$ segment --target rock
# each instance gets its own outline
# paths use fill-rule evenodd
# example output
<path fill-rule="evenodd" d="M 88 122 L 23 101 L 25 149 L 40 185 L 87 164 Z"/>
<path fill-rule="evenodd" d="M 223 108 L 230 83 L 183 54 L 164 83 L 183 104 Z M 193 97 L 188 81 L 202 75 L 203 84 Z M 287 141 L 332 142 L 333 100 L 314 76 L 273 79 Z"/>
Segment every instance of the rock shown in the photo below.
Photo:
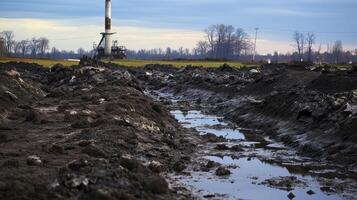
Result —
<path fill-rule="evenodd" d="M 208 134 L 202 135 L 202 139 L 203 137 L 207 142 L 212 143 L 222 142 L 226 142 L 227 140 L 222 136 L 218 137 L 215 135 L 211 133 L 206 133 Z"/>
<path fill-rule="evenodd" d="M 239 152 L 244 151 L 243 147 L 240 145 L 235 145 L 230 148 L 230 149 L 234 151 Z"/>
<path fill-rule="evenodd" d="M 33 155 L 32 155 L 28 157 L 27 160 L 27 165 L 34 166 L 38 166 L 42 165 L 42 162 L 39 156 Z"/>
<path fill-rule="evenodd" d="M 250 72 L 248 73 L 255 74 L 261 73 L 256 69 L 252 69 L 248 71 Z"/>
<path fill-rule="evenodd" d="M 207 198 L 214 198 L 216 196 L 213 194 L 207 194 L 209 195 L 205 195 L 202 197 Z"/>
<path fill-rule="evenodd" d="M 217 145 L 216 145 L 215 149 L 218 150 L 223 151 L 231 149 L 226 145 L 224 144 L 219 144 Z"/>
<path fill-rule="evenodd" d="M 151 161 L 148 166 L 150 170 L 156 173 L 160 173 L 164 171 L 164 167 L 160 162 L 156 161 Z"/>
<path fill-rule="evenodd" d="M 86 154 L 92 157 L 99 158 L 107 158 L 107 157 L 106 153 L 97 147 L 93 145 L 88 145 L 90 146 L 85 147 L 81 152 Z"/>
<path fill-rule="evenodd" d="M 231 174 L 230 170 L 227 169 L 223 167 L 219 167 L 216 171 L 215 174 L 218 176 L 227 176 Z"/>
<path fill-rule="evenodd" d="M 295 196 L 291 191 L 287 196 L 290 200 L 294 199 L 295 197 Z"/>
<path fill-rule="evenodd" d="M 148 190 L 155 194 L 164 194 L 168 192 L 168 184 L 165 179 L 160 176 L 151 176 L 146 180 L 147 184 L 146 186 Z"/>
<path fill-rule="evenodd" d="M 6 93 L 10 99 L 10 100 L 14 101 L 18 100 L 18 97 L 14 94 L 9 91 L 5 91 L 5 95 Z"/>
<path fill-rule="evenodd" d="M 345 107 L 345 108 L 344 112 L 347 113 L 354 115 L 357 115 L 357 106 L 356 105 L 352 105 L 348 103 L 347 103 Z"/>
<path fill-rule="evenodd" d="M 81 160 L 74 160 L 68 163 L 67 166 L 69 169 L 74 170 L 79 170 L 79 169 L 88 165 L 88 161 L 83 159 L 79 159 Z"/>
<path fill-rule="evenodd" d="M 310 195 L 314 195 L 316 193 L 314 191 L 310 190 L 306 192 L 308 193 L 306 194 Z"/>
<path fill-rule="evenodd" d="M 76 188 L 82 186 L 86 187 L 87 185 L 88 187 L 89 182 L 88 178 L 84 177 L 86 176 L 81 176 L 79 177 L 73 178 L 70 182 L 70 187 Z"/>

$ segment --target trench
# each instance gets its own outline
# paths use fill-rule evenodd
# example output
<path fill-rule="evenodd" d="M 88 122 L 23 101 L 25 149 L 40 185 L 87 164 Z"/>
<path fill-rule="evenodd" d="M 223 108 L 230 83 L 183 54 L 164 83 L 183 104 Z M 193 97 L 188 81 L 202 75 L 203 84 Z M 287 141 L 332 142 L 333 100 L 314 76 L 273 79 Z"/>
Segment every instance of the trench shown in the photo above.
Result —
<path fill-rule="evenodd" d="M 197 196 L 203 199 L 251 199 L 258 200 L 275 199 L 273 200 L 287 199 L 308 200 L 306 199 L 320 200 L 355 199 L 355 194 L 349 192 L 347 188 L 355 188 L 355 180 L 349 177 L 342 177 L 343 173 L 339 173 L 336 166 L 328 166 L 322 163 L 315 162 L 306 157 L 300 156 L 292 149 L 267 137 L 257 139 L 254 135 L 255 130 L 248 130 L 240 128 L 232 128 L 231 124 L 221 117 L 209 114 L 205 114 L 203 110 L 197 109 L 180 110 L 177 106 L 173 106 L 171 113 L 181 124 L 184 128 L 195 129 L 200 135 L 213 134 L 218 137 L 225 138 L 225 142 L 205 142 L 199 145 L 197 155 L 194 155 L 193 164 L 186 169 L 184 173 L 174 174 L 170 177 L 176 182 L 192 191 Z M 224 176 L 217 176 L 215 172 L 216 168 L 202 170 L 202 166 L 209 162 L 207 161 L 212 161 L 229 170 L 231 174 Z M 225 150 L 216 150 L 218 144 L 224 145 L 230 148 L 237 145 L 243 149 L 239 151 Z M 338 185 L 344 185 L 342 189 L 337 191 Z M 174 105 L 177 100 L 172 101 Z"/>

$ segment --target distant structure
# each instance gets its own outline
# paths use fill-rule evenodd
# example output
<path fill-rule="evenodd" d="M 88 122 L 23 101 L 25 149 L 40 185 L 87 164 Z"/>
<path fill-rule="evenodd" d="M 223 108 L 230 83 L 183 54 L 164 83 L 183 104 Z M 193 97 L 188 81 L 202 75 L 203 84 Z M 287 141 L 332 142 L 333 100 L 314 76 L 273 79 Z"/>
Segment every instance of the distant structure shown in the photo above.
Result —
<path fill-rule="evenodd" d="M 111 0 L 105 0 L 105 32 L 101 33 L 102 37 L 98 45 L 95 50 L 96 50 L 95 58 L 99 59 L 103 58 L 107 58 L 112 59 L 112 58 L 119 59 L 124 59 L 127 57 L 126 54 L 126 49 L 124 46 L 120 46 L 118 45 L 118 41 L 114 41 L 112 44 L 111 36 L 117 33 L 112 33 L 111 27 L 112 28 L 111 7 Z"/>
<path fill-rule="evenodd" d="M 259 28 L 255 28 L 255 36 L 254 47 L 253 58 L 253 62 L 255 62 L 256 58 L 257 50 L 256 52 L 257 42 L 257 37 Z"/>

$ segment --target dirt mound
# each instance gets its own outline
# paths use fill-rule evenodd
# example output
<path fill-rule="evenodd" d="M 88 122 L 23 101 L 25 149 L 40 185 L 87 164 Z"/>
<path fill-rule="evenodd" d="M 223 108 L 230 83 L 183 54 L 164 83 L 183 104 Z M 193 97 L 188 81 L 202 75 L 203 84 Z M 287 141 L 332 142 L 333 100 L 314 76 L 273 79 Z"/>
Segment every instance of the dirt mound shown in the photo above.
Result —
<path fill-rule="evenodd" d="M 236 123 L 241 127 L 260 129 L 264 132 L 298 149 L 303 153 L 321 159 L 331 160 L 354 167 L 355 160 L 354 155 L 356 139 L 356 127 L 354 126 L 357 112 L 356 74 L 355 70 L 337 70 L 327 73 L 323 70 L 308 63 L 294 63 L 292 64 L 277 64 L 263 65 L 259 67 L 234 69 L 228 66 L 224 66 L 214 69 L 207 68 L 187 67 L 178 71 L 168 78 L 166 73 L 161 71 L 151 71 L 150 77 L 143 73 L 140 79 L 150 89 L 181 95 L 202 105 L 209 107 L 212 112 L 217 113 Z"/>
<path fill-rule="evenodd" d="M 83 199 L 175 199 L 179 197 L 174 188 L 169 189 L 165 178 L 149 167 L 151 162 L 159 163 L 163 172 L 173 171 L 175 164 L 179 162 L 182 157 L 190 155 L 195 150 L 194 139 L 189 142 L 179 143 L 188 136 L 193 137 L 192 133 L 185 133 L 162 105 L 153 101 L 143 93 L 138 81 L 124 68 L 100 66 L 88 66 L 88 62 L 80 66 L 66 67 L 59 65 L 46 69 L 31 66 L 27 69 L 25 64 L 12 63 L 2 64 L 0 71 L 2 89 L 1 108 L 3 120 L 0 125 L 0 199 L 70 199 L 74 198 Z"/>

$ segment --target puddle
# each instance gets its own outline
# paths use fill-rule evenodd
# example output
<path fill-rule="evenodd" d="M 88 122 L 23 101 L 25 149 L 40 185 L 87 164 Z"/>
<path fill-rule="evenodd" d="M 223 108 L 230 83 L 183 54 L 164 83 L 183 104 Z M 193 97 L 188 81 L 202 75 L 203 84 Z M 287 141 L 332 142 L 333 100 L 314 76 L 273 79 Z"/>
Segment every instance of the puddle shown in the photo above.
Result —
<path fill-rule="evenodd" d="M 240 131 L 227 128 L 227 123 L 222 122 L 222 118 L 211 115 L 206 115 L 199 111 L 192 111 L 184 112 L 176 110 L 170 113 L 186 128 L 194 128 L 202 134 L 210 133 L 227 138 L 232 140 L 226 143 L 228 147 L 237 144 L 244 146 L 246 154 L 240 154 L 240 156 L 230 156 L 231 154 L 218 153 L 223 157 L 215 156 L 218 151 L 214 151 L 209 145 L 198 153 L 202 155 L 199 159 L 204 160 L 210 160 L 219 163 L 227 168 L 231 171 L 231 175 L 225 178 L 221 178 L 215 175 L 215 168 L 208 172 L 202 172 L 190 171 L 190 176 L 183 175 L 175 176 L 177 180 L 189 187 L 201 197 L 208 195 L 212 195 L 212 199 L 245 199 L 264 200 L 268 199 L 281 200 L 285 200 L 289 198 L 287 196 L 291 191 L 295 196 L 294 200 L 305 200 L 309 199 L 316 200 L 330 200 L 345 199 L 337 194 L 328 194 L 323 192 L 320 188 L 322 187 L 315 177 L 306 173 L 293 173 L 294 171 L 282 165 L 277 165 L 272 162 L 265 162 L 261 160 L 259 156 L 274 159 L 273 155 L 278 151 L 283 151 L 283 154 L 291 154 L 292 158 L 289 162 L 299 159 L 294 152 L 286 152 L 284 146 L 280 144 L 269 144 L 267 149 L 247 148 L 247 144 L 251 144 L 255 141 L 248 141 Z M 291 177 L 292 175 L 305 184 L 295 186 L 289 191 L 278 189 L 261 184 L 264 180 L 280 177 Z M 306 193 L 311 190 L 316 194 L 310 195 Z M 271 149 L 275 149 L 273 154 Z M 251 157 L 252 152 L 255 156 Z"/>

